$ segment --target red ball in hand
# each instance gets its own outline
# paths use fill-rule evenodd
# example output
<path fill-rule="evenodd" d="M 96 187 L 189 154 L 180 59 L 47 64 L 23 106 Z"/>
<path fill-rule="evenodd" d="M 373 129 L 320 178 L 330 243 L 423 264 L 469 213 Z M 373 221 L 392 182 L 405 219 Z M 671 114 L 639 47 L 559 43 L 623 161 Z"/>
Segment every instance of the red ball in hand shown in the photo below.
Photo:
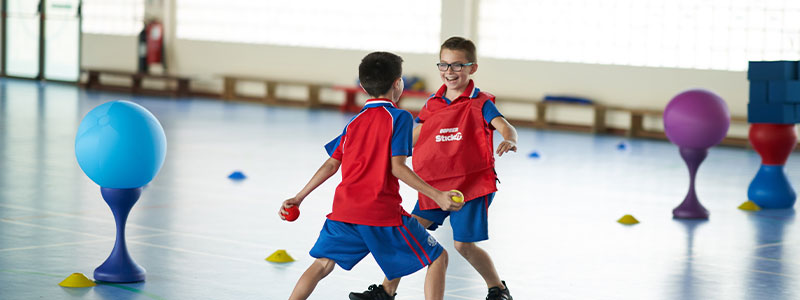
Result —
<path fill-rule="evenodd" d="M 286 221 L 295 221 L 299 216 L 300 212 L 298 206 L 293 206 L 285 209 L 286 212 L 287 210 L 287 214 L 283 214 L 285 218 Z"/>

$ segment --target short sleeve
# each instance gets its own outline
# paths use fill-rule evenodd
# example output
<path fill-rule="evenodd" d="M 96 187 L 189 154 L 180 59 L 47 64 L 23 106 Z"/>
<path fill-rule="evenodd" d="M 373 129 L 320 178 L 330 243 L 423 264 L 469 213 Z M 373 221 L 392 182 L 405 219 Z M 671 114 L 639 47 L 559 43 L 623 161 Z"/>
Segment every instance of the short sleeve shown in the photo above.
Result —
<path fill-rule="evenodd" d="M 410 113 L 404 110 L 397 110 L 398 114 L 394 114 L 394 122 L 392 138 L 391 142 L 392 156 L 411 156 L 412 152 L 412 136 L 413 126 L 412 117 Z"/>
<path fill-rule="evenodd" d="M 487 100 L 484 104 L 482 108 L 482 113 L 484 118 L 487 123 L 491 124 L 491 122 L 494 118 L 499 117 L 504 117 L 499 111 L 496 106 L 491 100 Z"/>
<path fill-rule="evenodd" d="M 426 119 L 430 112 L 429 112 L 427 103 L 427 101 L 418 114 L 415 120 L 413 120 L 417 123 L 424 123 Z"/>
<path fill-rule="evenodd" d="M 326 151 L 330 157 L 335 158 L 333 159 L 341 160 L 343 154 L 339 146 L 342 138 L 344 136 L 344 132 L 343 134 L 337 137 L 331 141 L 327 144 L 325 146 Z"/>

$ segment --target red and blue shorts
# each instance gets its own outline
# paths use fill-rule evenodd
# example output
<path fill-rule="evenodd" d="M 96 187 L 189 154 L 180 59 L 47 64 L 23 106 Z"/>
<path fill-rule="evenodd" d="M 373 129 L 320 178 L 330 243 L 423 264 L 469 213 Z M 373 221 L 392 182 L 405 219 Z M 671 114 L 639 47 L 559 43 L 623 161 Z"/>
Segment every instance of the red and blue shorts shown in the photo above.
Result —
<path fill-rule="evenodd" d="M 403 225 L 383 227 L 354 224 L 335 221 L 328 219 L 325 223 L 318 239 L 309 254 L 316 258 L 327 258 L 333 260 L 343 269 L 350 270 L 370 252 L 389 280 L 411 274 L 429 265 L 438 258 L 444 249 L 413 217 L 403 216 Z"/>

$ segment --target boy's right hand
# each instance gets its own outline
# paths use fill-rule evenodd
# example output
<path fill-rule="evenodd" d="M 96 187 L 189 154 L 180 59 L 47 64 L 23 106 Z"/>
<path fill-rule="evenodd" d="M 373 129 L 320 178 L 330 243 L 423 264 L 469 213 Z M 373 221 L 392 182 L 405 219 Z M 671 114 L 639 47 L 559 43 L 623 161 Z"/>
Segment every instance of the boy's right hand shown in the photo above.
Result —
<path fill-rule="evenodd" d="M 295 197 L 283 201 L 283 202 L 279 211 L 279 215 L 282 220 L 286 220 L 285 216 L 289 214 L 288 213 L 285 209 L 295 206 L 299 206 L 302 201 L 303 200 L 299 200 Z"/>
<path fill-rule="evenodd" d="M 439 195 L 432 199 L 439 205 L 442 210 L 447 211 L 456 211 L 460 210 L 463 206 L 465 202 L 456 202 L 452 200 L 452 197 L 456 197 L 461 196 L 458 192 L 452 191 L 440 191 Z"/>

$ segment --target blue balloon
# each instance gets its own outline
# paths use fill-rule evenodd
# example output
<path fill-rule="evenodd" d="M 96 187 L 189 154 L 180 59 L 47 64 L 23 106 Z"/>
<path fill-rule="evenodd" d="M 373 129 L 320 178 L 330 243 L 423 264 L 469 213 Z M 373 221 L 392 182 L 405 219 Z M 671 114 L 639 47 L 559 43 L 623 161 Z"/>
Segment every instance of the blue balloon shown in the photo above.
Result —
<path fill-rule="evenodd" d="M 98 106 L 93 109 L 84 117 L 79 126 L 75 141 L 75 154 L 80 167 L 89 178 L 102 187 L 109 188 L 136 188 L 144 186 L 152 180 L 158 172 L 163 164 L 166 153 L 166 138 L 162 127 L 153 114 L 140 105 L 126 101 L 111 101 Z"/>

